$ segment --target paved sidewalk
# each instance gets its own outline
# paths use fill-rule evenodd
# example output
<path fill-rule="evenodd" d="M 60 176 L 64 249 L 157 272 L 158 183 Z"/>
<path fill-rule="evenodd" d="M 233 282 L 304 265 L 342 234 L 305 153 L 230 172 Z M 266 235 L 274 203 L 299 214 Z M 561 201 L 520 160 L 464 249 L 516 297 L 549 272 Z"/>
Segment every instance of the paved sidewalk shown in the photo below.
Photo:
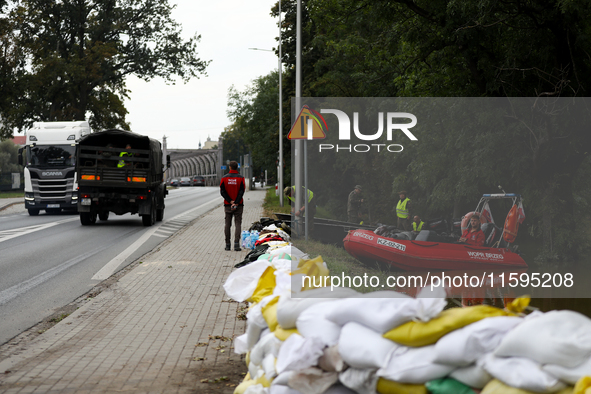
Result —
<path fill-rule="evenodd" d="M 241 262 L 247 252 L 224 251 L 223 226 L 223 208 L 219 206 L 194 222 L 163 243 L 154 251 L 142 257 L 139 264 L 109 288 L 14 354 L 0 361 L 0 393 L 114 393 L 232 393 L 236 382 L 246 370 L 243 358 L 233 352 L 231 339 L 245 332 L 245 321 L 236 318 L 244 305 L 228 300 L 222 286 L 236 263 Z M 265 190 L 255 190 L 246 193 L 242 228 L 246 229 L 261 217 Z"/>
<path fill-rule="evenodd" d="M 0 211 L 2 211 L 10 207 L 14 206 L 18 204 L 23 204 L 24 207 L 24 199 L 23 197 L 19 197 L 17 198 L 0 198 Z"/>

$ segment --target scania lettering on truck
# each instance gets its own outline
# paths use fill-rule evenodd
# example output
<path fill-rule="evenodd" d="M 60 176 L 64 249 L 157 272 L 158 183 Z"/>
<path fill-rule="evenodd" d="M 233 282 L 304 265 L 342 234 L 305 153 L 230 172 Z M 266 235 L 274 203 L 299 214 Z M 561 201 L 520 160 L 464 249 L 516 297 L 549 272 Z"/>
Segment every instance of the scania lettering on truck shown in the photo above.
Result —
<path fill-rule="evenodd" d="M 24 148 L 19 150 L 19 164 L 24 165 L 24 177 L 25 207 L 32 216 L 38 215 L 41 209 L 49 213 L 59 213 L 62 209 L 73 210 L 77 209 L 77 189 L 75 173 L 75 154 L 77 141 L 92 132 L 87 121 L 74 121 L 72 122 L 35 122 L 32 127 L 25 132 L 26 142 Z M 25 153 L 23 158 L 23 149 Z"/>
<path fill-rule="evenodd" d="M 164 171 L 161 142 L 129 131 L 117 130 L 107 130 L 86 136 L 78 144 L 76 154 L 76 169 L 78 188 L 78 210 L 82 225 L 93 225 L 98 218 L 104 221 L 108 220 L 110 211 L 118 215 L 128 213 L 141 215 L 144 226 L 151 226 L 157 221 L 163 220 L 165 206 L 164 201 L 167 191 L 163 176 Z M 169 166 L 169 157 L 166 164 Z"/>

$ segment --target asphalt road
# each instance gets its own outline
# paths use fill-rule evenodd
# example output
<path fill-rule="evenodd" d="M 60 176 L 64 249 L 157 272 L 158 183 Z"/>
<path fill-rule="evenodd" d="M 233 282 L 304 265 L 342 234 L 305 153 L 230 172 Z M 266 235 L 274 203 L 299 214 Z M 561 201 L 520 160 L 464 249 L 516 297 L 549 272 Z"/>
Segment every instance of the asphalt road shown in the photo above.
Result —
<path fill-rule="evenodd" d="M 111 213 L 107 222 L 98 220 L 95 225 L 81 226 L 78 214 L 64 213 L 51 215 L 42 212 L 37 216 L 29 216 L 24 209 L 20 211 L 11 209 L 11 213 L 0 216 L 0 344 L 5 343 L 15 336 L 51 315 L 58 309 L 84 294 L 101 281 L 151 250 L 171 235 L 193 220 L 222 203 L 218 187 L 187 187 L 171 190 L 166 198 L 164 220 L 151 227 L 144 227 L 138 214 L 117 216 Z"/>

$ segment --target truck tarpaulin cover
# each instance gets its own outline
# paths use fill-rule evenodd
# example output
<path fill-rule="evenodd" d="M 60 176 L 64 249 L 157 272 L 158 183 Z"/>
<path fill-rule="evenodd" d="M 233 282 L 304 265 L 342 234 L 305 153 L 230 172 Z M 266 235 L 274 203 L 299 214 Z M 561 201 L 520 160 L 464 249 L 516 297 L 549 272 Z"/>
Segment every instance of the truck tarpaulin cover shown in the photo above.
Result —
<path fill-rule="evenodd" d="M 127 144 L 131 145 L 132 149 L 150 150 L 152 160 L 151 167 L 157 169 L 162 168 L 161 155 L 161 143 L 156 140 L 133 132 L 116 129 L 112 129 L 91 134 L 80 140 L 79 145 L 82 146 L 106 146 L 111 143 L 113 147 L 119 147 L 124 148 Z"/>

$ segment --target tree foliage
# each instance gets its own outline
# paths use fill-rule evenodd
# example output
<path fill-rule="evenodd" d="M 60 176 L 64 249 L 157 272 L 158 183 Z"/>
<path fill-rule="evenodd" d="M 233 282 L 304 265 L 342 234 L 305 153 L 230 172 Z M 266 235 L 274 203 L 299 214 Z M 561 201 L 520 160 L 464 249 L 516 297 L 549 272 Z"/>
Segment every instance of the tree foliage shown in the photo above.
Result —
<path fill-rule="evenodd" d="M 83 120 L 88 117 L 92 127 L 98 129 L 114 127 L 130 128 L 125 119 L 127 111 L 122 100 L 127 97 L 125 78 L 129 75 L 134 75 L 147 81 L 156 77 L 164 78 L 168 83 L 174 83 L 177 77 L 184 82 L 203 73 L 208 63 L 197 57 L 196 46 L 200 37 L 196 36 L 186 41 L 182 40 L 180 25 L 171 18 L 172 7 L 167 1 L 147 0 L 27 0 L 10 3 L 8 19 L 10 23 L 5 47 L 16 53 L 9 65 L 6 60 L 1 65 L 14 76 L 18 89 L 0 104 L 4 135 L 10 135 L 14 128 L 21 129 L 34 121 Z M 2 89 L 11 87 L 2 73 Z"/>
<path fill-rule="evenodd" d="M 18 163 L 18 147 L 10 140 L 6 140 L 1 142 L 0 143 L 0 174 L 21 173 L 23 168 Z"/>
<path fill-rule="evenodd" d="M 224 152 L 226 152 L 226 144 L 230 144 L 234 141 L 241 140 L 246 145 L 245 152 L 252 152 L 254 170 L 253 174 L 257 175 L 267 170 L 269 174 L 275 174 L 277 165 L 279 129 L 278 117 L 279 113 L 278 102 L 278 71 L 273 71 L 267 75 L 256 78 L 243 92 L 237 91 L 233 86 L 228 91 L 228 116 L 233 122 L 231 129 L 238 134 L 233 136 L 229 133 L 224 134 Z M 289 146 L 286 139 L 283 146 Z"/>

